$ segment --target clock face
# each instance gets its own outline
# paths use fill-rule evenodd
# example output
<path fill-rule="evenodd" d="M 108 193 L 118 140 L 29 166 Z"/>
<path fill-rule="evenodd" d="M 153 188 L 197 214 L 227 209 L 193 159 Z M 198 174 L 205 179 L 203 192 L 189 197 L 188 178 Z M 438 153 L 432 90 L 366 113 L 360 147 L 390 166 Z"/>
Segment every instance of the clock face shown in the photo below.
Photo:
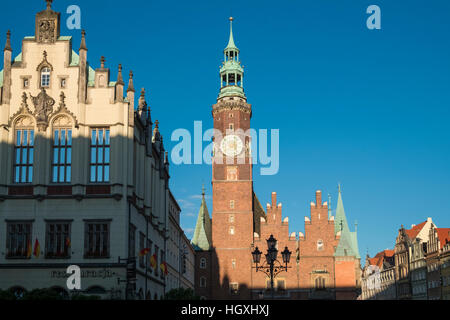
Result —
<path fill-rule="evenodd" d="M 221 149 L 223 153 L 227 156 L 233 156 L 233 157 L 241 153 L 243 148 L 243 144 L 241 139 L 236 135 L 228 135 L 223 138 L 223 139 L 221 143 Z"/>

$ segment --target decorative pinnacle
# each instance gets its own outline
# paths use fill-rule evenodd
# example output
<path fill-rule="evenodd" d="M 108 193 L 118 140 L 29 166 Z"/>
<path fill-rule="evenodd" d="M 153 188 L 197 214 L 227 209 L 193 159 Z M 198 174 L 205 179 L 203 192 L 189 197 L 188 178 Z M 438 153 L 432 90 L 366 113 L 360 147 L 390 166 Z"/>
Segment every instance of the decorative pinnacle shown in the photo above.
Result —
<path fill-rule="evenodd" d="M 133 73 L 134 72 L 130 71 L 129 76 L 129 80 L 127 92 L 132 91 L 130 92 L 135 92 L 133 82 Z"/>
<path fill-rule="evenodd" d="M 155 128 L 156 130 L 159 129 L 159 122 L 157 119 L 155 122 Z"/>
<path fill-rule="evenodd" d="M 205 195 L 205 191 L 204 182 L 202 185 L 202 196 L 204 199 Z"/>
<path fill-rule="evenodd" d="M 53 0 L 45 0 L 47 3 L 47 10 L 51 10 L 51 8 Z"/>
<path fill-rule="evenodd" d="M 11 33 L 9 29 L 7 32 L 7 37 L 5 46 L 4 51 L 12 51 L 11 43 L 10 39 L 11 37 Z"/>
<path fill-rule="evenodd" d="M 85 50 L 87 51 L 86 41 L 85 39 L 86 33 L 84 29 L 81 32 L 82 37 L 81 39 L 80 50 Z"/>
<path fill-rule="evenodd" d="M 145 98 L 145 88 L 142 88 L 141 91 L 141 95 L 140 96 L 144 98 Z"/>
<path fill-rule="evenodd" d="M 101 63 L 101 67 L 103 70 L 105 66 L 105 62 L 106 60 L 104 56 L 101 56 L 101 60 L 100 58 Z"/>
<path fill-rule="evenodd" d="M 120 63 L 118 66 L 118 71 L 117 84 L 122 85 L 124 85 L 122 74 L 122 66 Z"/>

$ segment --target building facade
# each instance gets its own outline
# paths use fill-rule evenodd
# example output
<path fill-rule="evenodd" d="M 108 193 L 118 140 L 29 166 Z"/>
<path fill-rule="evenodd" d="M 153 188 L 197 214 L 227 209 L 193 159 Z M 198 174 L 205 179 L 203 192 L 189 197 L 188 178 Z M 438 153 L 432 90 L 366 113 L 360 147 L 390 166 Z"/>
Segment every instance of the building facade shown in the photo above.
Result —
<path fill-rule="evenodd" d="M 78 265 L 81 269 L 81 288 L 78 292 L 116 299 L 160 299 L 166 291 L 167 282 L 165 268 L 169 235 L 169 221 L 174 213 L 169 211 L 169 206 L 178 208 L 169 190 L 169 165 L 159 129 L 158 121 L 153 125 L 143 89 L 136 105 L 132 71 L 130 71 L 126 92 L 120 64 L 116 81 L 111 81 L 111 72 L 102 56 L 99 68 L 94 69 L 87 59 L 87 44 L 84 30 L 78 53 L 73 50 L 71 37 L 60 36 L 60 14 L 52 10 L 51 1 L 47 1 L 47 8 L 36 15 L 35 35 L 23 38 L 21 52 L 13 59 L 9 31 L 4 50 L 4 65 L 0 75 L 1 100 L 0 109 L 0 242 L 0 289 L 11 289 L 18 292 L 38 288 L 55 288 L 65 295 L 74 294 L 66 287 L 66 270 L 69 265 Z M 182 237 L 176 219 L 170 226 L 176 229 L 178 244 L 187 251 L 188 263 L 193 264 L 194 256 L 187 239 Z M 187 285 L 194 280 L 192 273 L 181 282 Z"/>
<path fill-rule="evenodd" d="M 366 257 L 366 263 L 363 271 L 361 299 L 367 300 L 372 299 L 382 300 L 382 299 L 445 300 L 449 300 L 449 256 L 450 228 L 438 228 L 429 217 L 427 220 L 417 225 L 412 225 L 410 229 L 406 229 L 402 226 L 399 230 L 394 250 L 385 250 L 377 254 L 374 258 Z M 390 273 L 386 276 L 382 275 L 386 272 Z"/>
<path fill-rule="evenodd" d="M 167 244 L 167 256 L 168 274 L 166 278 L 166 292 L 179 288 L 189 288 L 194 289 L 194 274 L 195 252 L 189 241 L 180 226 L 180 214 L 181 210 L 174 196 L 169 191 L 169 226 L 168 224 L 169 238 Z"/>
<path fill-rule="evenodd" d="M 446 271 L 447 265 L 444 268 L 443 257 L 447 256 L 447 253 L 443 254 L 445 245 L 450 241 L 450 228 L 438 228 L 434 226 L 429 230 L 429 240 L 427 244 L 426 263 L 428 274 L 427 272 L 428 288 L 428 300 L 439 300 L 443 299 L 444 293 L 444 288 L 448 285 L 444 281 L 443 271 Z"/>
<path fill-rule="evenodd" d="M 377 253 L 374 258 L 370 258 L 367 254 L 365 265 L 363 269 L 361 300 L 395 300 L 397 292 L 396 288 L 395 267 L 394 250 L 384 250 L 384 251 Z"/>
<path fill-rule="evenodd" d="M 243 86 L 244 72 L 240 59 L 240 52 L 235 44 L 232 29 L 232 18 L 230 18 L 230 34 L 228 44 L 224 51 L 224 60 L 220 70 L 220 90 L 216 103 L 212 106 L 215 134 L 212 161 L 212 181 L 213 199 L 212 218 L 210 218 L 203 198 L 192 243 L 196 251 L 196 279 L 195 287 L 198 294 L 207 299 L 258 299 L 269 298 L 292 299 L 356 299 L 360 286 L 361 269 L 356 236 L 356 232 L 350 232 L 343 207 L 340 189 L 336 217 L 332 217 L 327 202 L 322 202 L 321 191 L 316 191 L 316 201 L 311 204 L 311 215 L 305 219 L 305 234 L 289 233 L 289 218 L 282 216 L 282 204 L 277 202 L 277 196 L 274 191 L 271 196 L 271 201 L 264 209 L 254 191 L 253 184 L 253 172 L 250 127 L 250 121 L 253 114 L 252 107 L 247 101 Z M 278 240 L 277 247 L 280 253 L 286 247 L 293 253 L 287 271 L 279 274 L 274 281 L 274 292 L 270 291 L 271 285 L 268 276 L 261 272 L 256 272 L 252 258 L 252 252 L 257 247 L 265 252 L 266 240 L 272 235 Z"/>

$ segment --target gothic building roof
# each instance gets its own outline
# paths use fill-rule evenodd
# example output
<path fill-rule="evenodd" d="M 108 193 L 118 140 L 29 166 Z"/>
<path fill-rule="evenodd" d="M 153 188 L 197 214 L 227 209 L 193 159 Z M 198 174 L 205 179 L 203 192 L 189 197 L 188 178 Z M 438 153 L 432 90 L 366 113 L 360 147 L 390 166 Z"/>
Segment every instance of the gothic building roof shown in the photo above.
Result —
<path fill-rule="evenodd" d="M 207 251 L 211 249 L 212 239 L 212 232 L 211 221 L 207 207 L 205 199 L 205 193 L 203 188 L 201 205 L 199 211 L 196 225 L 193 238 L 191 243 L 196 251 Z"/>
<path fill-rule="evenodd" d="M 405 231 L 408 236 L 410 240 L 414 240 L 416 237 L 420 232 L 427 222 L 428 221 L 425 221 L 421 223 L 417 225 L 416 225 L 410 229 L 405 230 Z"/>
<path fill-rule="evenodd" d="M 338 198 L 335 221 L 335 234 L 341 231 L 339 243 L 337 247 L 335 252 L 335 256 L 355 256 L 356 258 L 360 258 L 358 245 L 357 238 L 357 234 L 356 230 L 353 232 L 350 231 L 344 209 L 341 193 L 340 187 L 339 186 Z"/>
<path fill-rule="evenodd" d="M 382 269 L 385 267 L 389 267 L 393 266 L 394 261 L 393 258 L 394 254 L 394 250 L 384 250 L 374 255 L 376 256 L 372 258 L 368 257 L 368 264 L 376 266 Z"/>
<path fill-rule="evenodd" d="M 450 242 L 450 228 L 436 228 L 439 241 L 440 241 L 440 248 L 441 250 L 444 246 L 445 245 Z"/>

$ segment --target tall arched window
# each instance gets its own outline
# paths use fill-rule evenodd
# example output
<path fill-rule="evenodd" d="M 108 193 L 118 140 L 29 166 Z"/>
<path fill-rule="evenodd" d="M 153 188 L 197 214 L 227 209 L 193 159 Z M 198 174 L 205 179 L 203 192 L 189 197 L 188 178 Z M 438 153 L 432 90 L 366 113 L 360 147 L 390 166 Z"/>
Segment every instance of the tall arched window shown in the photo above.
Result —
<path fill-rule="evenodd" d="M 206 258 L 201 258 L 200 261 L 200 268 L 205 269 L 206 267 Z"/>
<path fill-rule="evenodd" d="M 50 86 L 50 79 L 51 71 L 49 67 L 45 67 L 41 69 L 40 80 L 41 78 L 41 87 L 45 88 Z"/>

